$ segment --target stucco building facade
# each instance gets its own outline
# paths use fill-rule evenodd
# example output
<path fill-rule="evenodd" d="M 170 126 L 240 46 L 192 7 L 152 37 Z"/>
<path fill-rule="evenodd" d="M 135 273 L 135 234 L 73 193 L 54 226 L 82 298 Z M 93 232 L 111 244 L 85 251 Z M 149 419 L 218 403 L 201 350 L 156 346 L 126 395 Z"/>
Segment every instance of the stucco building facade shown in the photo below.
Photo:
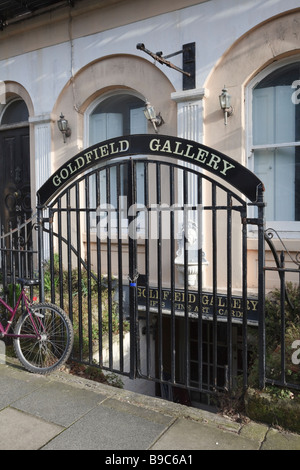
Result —
<path fill-rule="evenodd" d="M 209 0 L 205 1 L 185 0 L 85 0 L 41 3 L 39 8 L 20 15 L 10 13 L 2 22 L 0 34 L 0 112 L 0 188 L 3 200 L 1 219 L 6 224 L 19 215 L 30 216 L 31 210 L 35 212 L 37 191 L 54 173 L 75 155 L 95 144 L 115 137 L 133 134 L 155 134 L 159 142 L 160 135 L 186 139 L 206 146 L 228 156 L 256 174 L 265 185 L 265 226 L 275 229 L 291 253 L 298 253 L 300 221 L 300 149 L 300 9 L 298 0 Z M 248 223 L 247 274 L 249 292 L 256 293 L 258 276 L 257 227 Z M 203 282 L 207 290 L 212 290 L 212 242 L 209 223 L 204 214 L 201 228 L 205 255 Z M 238 293 L 240 289 L 242 246 L 238 240 L 241 229 L 241 219 L 233 219 L 234 261 L 232 265 L 232 289 Z M 194 84 L 184 86 L 184 74 L 176 69 L 184 69 L 182 49 L 186 45 L 193 45 Z M 218 286 L 221 292 L 227 289 L 226 263 L 222 263 L 223 235 L 226 225 L 221 216 L 217 236 L 220 241 L 218 272 Z M 143 111 L 148 101 L 164 121 L 156 130 L 145 117 Z M 171 68 L 136 46 L 142 43 L 155 54 L 170 55 Z M 221 109 L 219 98 L 225 88 L 232 99 L 227 114 Z M 82 249 L 86 250 L 86 238 L 91 238 L 95 248 L 98 236 L 92 226 L 91 233 L 82 233 Z M 62 115 L 68 120 L 69 133 L 64 137 L 57 126 Z M 267 279 L 267 288 L 277 286 L 277 273 L 271 274 Z M 197 190 L 191 177 L 188 196 L 192 202 Z M 210 200 L 210 189 L 203 185 L 203 202 Z M 275 236 L 274 242 L 278 249 L 283 245 Z M 256 217 L 255 209 L 250 207 L 249 216 Z M 183 182 L 177 179 L 175 185 L 177 190 Z M 272 256 L 267 247 L 266 258 L 271 260 Z M 139 249 L 143 252 L 143 241 L 138 241 Z M 112 273 L 118 262 L 113 258 Z M 71 230 L 76 234 L 75 224 Z"/>

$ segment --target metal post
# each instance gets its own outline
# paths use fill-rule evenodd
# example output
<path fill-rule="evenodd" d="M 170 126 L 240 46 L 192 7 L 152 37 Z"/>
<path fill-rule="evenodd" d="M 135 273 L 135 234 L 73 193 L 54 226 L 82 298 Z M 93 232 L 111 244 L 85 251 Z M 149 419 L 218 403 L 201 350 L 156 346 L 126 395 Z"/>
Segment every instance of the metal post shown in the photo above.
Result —
<path fill-rule="evenodd" d="M 134 217 L 129 209 L 132 207 L 135 202 L 136 181 L 134 176 L 134 163 L 132 159 L 128 163 L 128 222 L 129 228 L 128 233 L 129 241 L 128 239 L 129 247 L 129 302 L 130 324 L 130 378 L 133 379 L 136 377 L 137 361 L 136 353 L 137 349 L 136 340 L 136 316 L 137 294 L 137 285 L 136 256 L 136 243 L 135 236 Z"/>
<path fill-rule="evenodd" d="M 41 207 L 37 207 L 37 216 L 38 244 L 38 268 L 40 292 L 39 295 L 41 303 L 42 301 L 43 303 L 45 299 L 44 286 L 44 271 L 43 273 L 44 265 L 44 253 L 43 230 L 43 211 Z"/>
<path fill-rule="evenodd" d="M 258 298 L 259 332 L 259 386 L 262 390 L 265 385 L 265 376 L 266 372 L 265 367 L 266 363 L 265 338 L 265 273 L 264 269 L 265 265 L 265 255 L 264 234 L 265 230 L 264 221 L 264 212 L 263 189 L 260 185 L 258 191 L 258 200 L 257 204 L 258 208 Z"/>

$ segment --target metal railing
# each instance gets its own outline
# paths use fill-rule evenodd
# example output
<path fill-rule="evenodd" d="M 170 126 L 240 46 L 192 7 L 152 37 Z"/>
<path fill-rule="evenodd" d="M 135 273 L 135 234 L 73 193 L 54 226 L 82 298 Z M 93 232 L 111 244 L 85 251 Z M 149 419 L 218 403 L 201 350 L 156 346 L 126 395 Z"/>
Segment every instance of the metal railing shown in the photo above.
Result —
<path fill-rule="evenodd" d="M 34 278 L 37 274 L 34 257 L 39 253 L 33 249 L 33 230 L 35 229 L 34 218 L 27 219 L 19 217 L 15 227 L 10 223 L 7 230 L 4 226 L 1 227 L 0 246 L 1 279 L 2 291 L 2 295 L 8 300 L 14 303 L 16 294 L 17 277 L 30 278 Z"/>
<path fill-rule="evenodd" d="M 266 340 L 266 384 L 276 385 L 296 390 L 300 390 L 300 263 L 299 252 L 293 256 L 287 248 L 277 232 L 273 229 L 269 229 L 265 231 L 265 240 L 272 253 L 275 265 L 264 267 L 265 277 L 269 273 L 277 273 L 279 281 L 277 288 L 271 290 L 266 296 L 265 308 L 266 318 L 266 326 L 265 330 Z M 275 236 L 283 250 L 277 250 L 273 241 Z M 286 266 L 288 261 L 291 266 Z"/>

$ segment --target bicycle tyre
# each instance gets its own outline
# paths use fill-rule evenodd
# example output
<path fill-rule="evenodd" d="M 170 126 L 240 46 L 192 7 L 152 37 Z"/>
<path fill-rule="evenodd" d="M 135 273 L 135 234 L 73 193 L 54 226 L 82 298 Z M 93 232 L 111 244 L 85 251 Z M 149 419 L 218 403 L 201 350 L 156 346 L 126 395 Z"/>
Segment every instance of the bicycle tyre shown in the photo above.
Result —
<path fill-rule="evenodd" d="M 18 358 L 25 369 L 33 373 L 44 374 L 50 373 L 63 365 L 69 357 L 72 350 L 74 339 L 73 327 L 69 318 L 63 310 L 54 304 L 48 303 L 39 303 L 31 306 L 30 311 L 41 338 L 14 338 L 14 348 Z M 35 335 L 34 328 L 29 314 L 27 311 L 18 321 L 15 330 L 15 335 Z"/>

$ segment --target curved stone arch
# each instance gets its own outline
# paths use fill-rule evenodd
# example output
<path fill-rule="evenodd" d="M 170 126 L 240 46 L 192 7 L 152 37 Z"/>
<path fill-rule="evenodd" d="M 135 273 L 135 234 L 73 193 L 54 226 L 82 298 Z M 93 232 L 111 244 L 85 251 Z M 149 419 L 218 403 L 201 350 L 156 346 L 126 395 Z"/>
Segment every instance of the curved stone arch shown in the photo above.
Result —
<path fill-rule="evenodd" d="M 289 56 L 298 55 L 300 51 L 299 42 L 300 8 L 276 16 L 256 26 L 234 42 L 232 46 L 226 51 L 212 70 L 206 81 L 205 86 L 209 93 L 209 99 L 205 100 L 204 113 L 205 143 L 214 148 L 220 148 L 243 165 L 247 165 L 245 147 L 245 129 L 247 125 L 245 107 L 245 89 L 250 81 L 265 68 L 273 62 Z M 232 97 L 232 104 L 234 108 L 234 113 L 229 119 L 228 125 L 224 126 L 223 114 L 219 104 L 219 95 L 225 84 Z"/>
<path fill-rule="evenodd" d="M 175 89 L 164 73 L 157 67 L 146 59 L 127 54 L 118 54 L 100 58 L 88 64 L 81 69 L 70 79 L 61 92 L 53 109 L 53 115 L 59 116 L 62 111 L 68 120 L 72 133 L 68 147 L 63 150 L 66 159 L 80 149 L 84 147 L 85 141 L 84 137 L 85 113 L 89 106 L 102 95 L 118 90 L 135 92 L 151 101 L 157 112 L 161 111 L 165 122 L 164 127 L 164 132 L 176 135 L 177 131 L 177 112 L 176 103 L 169 98 Z M 62 145 L 61 138 L 58 132 L 54 132 L 53 137 L 54 151 L 58 152 Z M 54 167 L 58 165 L 54 161 Z"/>
<path fill-rule="evenodd" d="M 7 103 L 7 99 L 20 98 L 24 101 L 28 109 L 29 114 L 29 118 L 34 116 L 34 108 L 32 100 L 29 94 L 25 88 L 20 84 L 16 82 L 10 81 L 4 81 L 4 84 L 6 96 L 6 101 Z"/>

